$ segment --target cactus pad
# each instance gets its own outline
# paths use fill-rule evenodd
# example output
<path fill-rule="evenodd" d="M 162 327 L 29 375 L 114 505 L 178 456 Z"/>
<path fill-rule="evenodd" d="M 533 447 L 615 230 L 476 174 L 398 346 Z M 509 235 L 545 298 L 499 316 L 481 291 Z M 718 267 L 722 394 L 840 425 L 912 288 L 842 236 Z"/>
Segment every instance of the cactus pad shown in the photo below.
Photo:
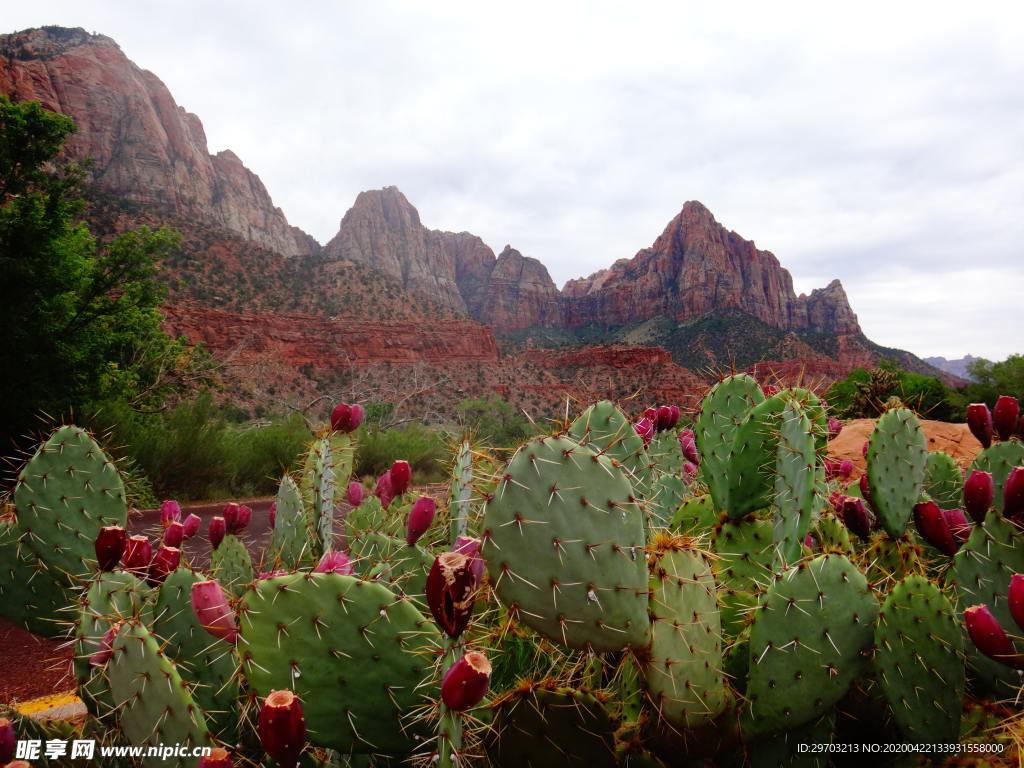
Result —
<path fill-rule="evenodd" d="M 1003 508 L 1003 487 L 1008 474 L 1013 468 L 1024 465 L 1024 443 L 1016 440 L 1011 440 L 994 444 L 988 448 L 980 452 L 971 465 L 968 474 L 976 469 L 992 473 L 994 494 L 993 501 L 995 508 L 1001 512 Z"/>
<path fill-rule="evenodd" d="M 308 562 L 313 559 L 305 510 L 299 488 L 291 477 L 285 473 L 281 480 L 276 498 L 276 518 L 268 551 L 271 565 L 279 565 L 288 569 L 298 568 L 302 561 Z"/>
<path fill-rule="evenodd" d="M 695 439 L 701 458 L 701 473 L 709 487 L 712 499 L 717 509 L 726 510 L 728 496 L 728 472 L 735 433 L 752 408 L 764 401 L 764 395 L 755 379 L 745 374 L 738 374 L 724 379 L 709 390 L 702 400 L 699 413 L 694 425 Z"/>
<path fill-rule="evenodd" d="M 126 622 L 121 628 L 113 644 L 113 654 L 106 668 L 119 725 L 130 744 L 138 745 L 176 744 L 198 746 L 211 744 L 204 716 L 175 667 L 161 652 L 157 642 L 143 624 Z M 157 756 L 144 758 L 142 765 L 154 768 L 171 765 L 194 767 L 199 758 L 180 758 L 168 762 Z"/>
<path fill-rule="evenodd" d="M 645 671 L 646 686 L 656 711 L 676 728 L 692 728 L 707 724 L 719 715 L 727 704 L 722 667 L 721 632 L 715 585 L 708 557 L 684 537 L 660 537 L 655 543 L 651 569 L 650 611 L 652 620 L 652 639 Z"/>
<path fill-rule="evenodd" d="M 902 536 L 906 530 L 914 506 L 920 499 L 925 483 L 927 460 L 927 442 L 919 421 L 912 411 L 903 408 L 889 410 L 880 417 L 870 438 L 867 470 L 873 507 L 883 528 L 894 538 Z"/>
<path fill-rule="evenodd" d="M 566 437 L 546 437 L 523 444 L 510 461 L 492 499 L 486 504 L 482 549 L 497 594 L 513 615 L 549 638 L 570 647 L 607 651 L 646 646 L 651 631 L 647 609 L 647 572 L 644 554 L 644 520 L 626 476 L 614 462 Z"/>
<path fill-rule="evenodd" d="M 719 515 L 709 494 L 691 497 L 682 502 L 673 513 L 670 526 L 673 532 L 698 536 L 710 533 L 719 520 Z"/>
<path fill-rule="evenodd" d="M 219 581 L 221 585 L 232 592 L 236 597 L 240 596 L 254 579 L 254 573 L 251 557 L 244 543 L 239 537 L 229 533 L 223 539 L 218 547 L 211 552 L 211 576 Z"/>
<path fill-rule="evenodd" d="M 420 603 L 424 594 L 426 578 L 434 561 L 434 555 L 417 545 L 410 547 L 402 540 L 376 533 L 364 533 L 349 542 L 349 548 L 355 571 L 365 578 L 379 580 L 406 594 L 415 597 Z"/>
<path fill-rule="evenodd" d="M 750 669 L 747 693 L 749 708 L 744 714 L 744 731 L 753 736 L 797 727 L 820 717 L 844 696 L 850 685 L 867 668 L 867 653 L 871 647 L 878 605 L 863 576 L 844 556 L 829 554 L 801 564 L 780 574 L 767 592 L 755 616 L 751 631 L 749 651 Z"/>
<path fill-rule="evenodd" d="M 958 739 L 965 684 L 964 637 L 953 607 L 936 586 L 922 576 L 909 576 L 894 587 L 882 606 L 875 632 L 874 666 L 879 684 L 888 701 L 896 724 L 909 741 L 924 743 L 952 743 Z"/>
<path fill-rule="evenodd" d="M 964 478 L 961 470 L 954 458 L 944 452 L 932 452 L 928 454 L 924 489 L 925 493 L 943 509 L 952 509 L 962 507 Z"/>
<path fill-rule="evenodd" d="M 722 631 L 728 636 L 736 636 L 748 621 L 749 612 L 757 603 L 757 596 L 772 580 L 774 571 L 775 549 L 773 545 L 773 525 L 771 521 L 751 516 L 740 522 L 725 520 L 716 526 L 712 539 L 712 548 L 717 558 L 715 562 L 715 576 L 722 589 L 720 597 Z"/>
<path fill-rule="evenodd" d="M 624 414 L 611 401 L 602 401 L 588 407 L 569 427 L 568 436 L 580 444 L 589 448 L 595 452 L 615 460 L 621 465 L 639 494 L 645 496 L 648 489 L 646 485 L 650 460 L 642 440 Z"/>
<path fill-rule="evenodd" d="M 407 599 L 400 598 L 383 585 L 333 573 L 329 574 L 292 574 L 259 581 L 242 599 L 239 650 L 246 679 L 259 696 L 266 696 L 271 690 L 286 689 L 294 691 L 302 701 L 309 741 L 340 752 L 406 754 L 414 745 L 415 723 L 406 716 L 432 692 L 424 683 L 439 647 L 439 632 Z"/>
<path fill-rule="evenodd" d="M 774 490 L 777 510 L 773 530 L 773 540 L 777 551 L 784 562 L 791 563 L 800 557 L 801 548 L 810 525 L 815 501 L 816 461 L 814 438 L 811 432 L 811 422 L 797 403 L 789 401 L 784 407 L 780 423 L 776 455 Z"/>

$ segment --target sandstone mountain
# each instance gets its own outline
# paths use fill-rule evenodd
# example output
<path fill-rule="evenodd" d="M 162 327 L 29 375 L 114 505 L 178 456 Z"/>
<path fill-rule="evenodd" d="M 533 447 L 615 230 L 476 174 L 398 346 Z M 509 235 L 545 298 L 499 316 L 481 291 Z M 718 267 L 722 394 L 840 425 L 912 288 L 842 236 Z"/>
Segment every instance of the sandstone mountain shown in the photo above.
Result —
<path fill-rule="evenodd" d="M 288 222 L 258 177 L 229 149 L 211 156 L 200 119 L 179 106 L 157 76 L 134 65 L 112 39 L 77 29 L 47 27 L 0 36 L 0 92 L 18 100 L 34 99 L 75 119 L 78 130 L 65 149 L 68 160 L 90 159 L 90 223 L 101 236 L 142 224 L 168 224 L 183 233 L 182 249 L 162 265 L 169 292 L 167 329 L 205 343 L 223 360 L 232 393 L 255 403 L 343 390 L 352 398 L 388 399 L 387 387 L 416 391 L 421 401 L 451 405 L 463 398 L 497 394 L 532 412 L 559 409 L 566 398 L 627 397 L 640 392 L 651 399 L 693 400 L 708 373 L 736 367 L 756 371 L 761 378 L 803 379 L 825 384 L 856 367 L 890 356 L 915 370 L 936 371 L 908 353 L 882 348 L 865 339 L 838 279 L 807 296 L 794 294 L 792 279 L 774 255 L 721 226 L 701 203 L 689 201 L 649 248 L 558 289 L 544 264 L 507 245 L 498 255 L 476 235 L 430 230 L 397 187 L 362 192 L 342 219 L 337 235 L 324 246 Z"/>

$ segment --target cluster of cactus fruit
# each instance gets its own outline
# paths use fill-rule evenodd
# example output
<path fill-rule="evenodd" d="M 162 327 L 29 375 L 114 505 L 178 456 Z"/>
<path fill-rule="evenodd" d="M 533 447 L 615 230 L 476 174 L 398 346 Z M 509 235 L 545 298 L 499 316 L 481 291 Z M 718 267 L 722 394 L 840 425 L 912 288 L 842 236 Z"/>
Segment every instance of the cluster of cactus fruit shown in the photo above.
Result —
<path fill-rule="evenodd" d="M 211 755 L 179 761 L 187 766 L 482 765 L 823 765 L 820 756 L 797 751 L 799 742 L 946 743 L 1001 739 L 998 716 L 1013 717 L 1019 698 L 1024 647 L 1007 627 L 1024 628 L 1024 458 L 1017 401 L 1002 397 L 993 413 L 972 405 L 968 425 L 985 447 L 964 474 L 952 458 L 928 451 L 921 424 L 910 409 L 892 408 L 879 419 L 865 448 L 866 471 L 827 458 L 827 441 L 843 428 L 813 391 L 760 386 L 752 377 L 734 374 L 709 389 L 688 426 L 678 406 L 654 406 L 632 420 L 610 401 L 590 405 L 572 422 L 522 444 L 505 462 L 464 440 L 456 445 L 447 502 L 412 492 L 412 467 L 399 459 L 367 490 L 350 476 L 362 408 L 341 403 L 311 445 L 297 477 L 284 476 L 269 514 L 271 537 L 256 563 L 243 534 L 253 512 L 231 503 L 207 526 L 212 558 L 207 574 L 186 563 L 181 544 L 197 534 L 200 520 L 165 502 L 156 553 L 149 537 L 126 535 L 127 512 L 118 471 L 90 436 L 75 427 L 59 428 L 22 469 L 14 495 L 17 518 L 0 523 L 0 610 L 40 633 L 61 634 L 71 619 L 75 675 L 91 728 L 106 744 L 204 744 Z M 0 765 L 16 730 L 33 725 L 15 717 L 0 720 Z"/>

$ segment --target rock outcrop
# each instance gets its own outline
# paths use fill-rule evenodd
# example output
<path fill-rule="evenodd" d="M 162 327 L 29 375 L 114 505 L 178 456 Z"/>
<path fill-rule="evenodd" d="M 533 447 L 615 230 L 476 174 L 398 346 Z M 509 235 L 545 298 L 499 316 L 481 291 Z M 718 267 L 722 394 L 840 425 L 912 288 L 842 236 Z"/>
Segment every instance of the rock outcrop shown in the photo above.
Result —
<path fill-rule="evenodd" d="M 178 106 L 161 79 L 131 62 L 112 39 L 77 29 L 46 27 L 0 36 L 0 91 L 16 100 L 39 100 L 46 108 L 72 116 L 78 129 L 64 150 L 69 159 L 91 158 L 90 179 L 100 193 L 168 211 L 180 217 L 199 217 L 286 256 L 314 253 L 319 247 L 314 239 L 289 224 L 280 208 L 275 207 L 264 185 L 230 150 L 210 155 L 200 118 Z"/>

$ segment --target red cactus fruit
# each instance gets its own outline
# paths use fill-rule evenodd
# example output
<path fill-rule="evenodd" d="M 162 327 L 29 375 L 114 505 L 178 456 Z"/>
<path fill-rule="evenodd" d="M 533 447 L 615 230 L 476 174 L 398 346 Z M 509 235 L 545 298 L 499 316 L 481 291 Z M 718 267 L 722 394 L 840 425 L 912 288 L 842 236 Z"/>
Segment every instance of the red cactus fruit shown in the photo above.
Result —
<path fill-rule="evenodd" d="M 365 412 L 363 406 L 359 404 L 353 404 L 350 409 L 350 414 L 348 424 L 348 432 L 354 431 L 363 423 L 365 416 Z"/>
<path fill-rule="evenodd" d="M 466 555 L 469 559 L 469 569 L 475 581 L 478 585 L 482 583 L 486 566 L 485 562 L 480 554 L 481 547 L 481 543 L 479 539 L 472 538 L 465 536 L 458 536 L 451 551 Z"/>
<path fill-rule="evenodd" d="M 287 575 L 289 571 L 282 569 L 277 569 L 269 571 L 261 571 L 257 576 L 257 580 L 265 580 L 275 578 L 279 576 Z"/>
<path fill-rule="evenodd" d="M 189 539 L 196 535 L 200 529 L 201 521 L 198 515 L 193 514 L 189 514 L 185 519 L 183 523 L 184 529 L 184 535 L 185 539 Z"/>
<path fill-rule="evenodd" d="M 828 428 L 828 439 L 833 440 L 839 436 L 843 429 L 843 425 L 841 421 L 834 417 L 829 417 L 827 422 Z"/>
<path fill-rule="evenodd" d="M 175 547 L 180 547 L 184 537 L 185 529 L 184 524 L 178 521 L 172 521 L 164 531 L 163 539 L 163 543 L 168 546 Z"/>
<path fill-rule="evenodd" d="M 763 386 L 762 390 L 766 398 L 770 398 L 777 394 L 780 390 L 778 386 L 769 384 Z"/>
<path fill-rule="evenodd" d="M 198 768 L 233 768 L 233 763 L 229 752 L 223 748 L 219 747 L 213 747 L 210 754 L 200 758 Z"/>
<path fill-rule="evenodd" d="M 451 711 L 465 711 L 479 704 L 487 692 L 492 668 L 490 662 L 482 653 L 470 651 L 452 665 L 445 674 L 441 686 L 441 699 L 445 706 Z"/>
<path fill-rule="evenodd" d="M 387 509 L 395 495 L 393 490 L 390 472 L 386 472 L 378 478 L 374 491 L 374 495 L 379 499 L 382 506 Z"/>
<path fill-rule="evenodd" d="M 127 533 L 125 529 L 119 526 L 102 527 L 95 541 L 95 551 L 99 568 L 103 572 L 114 570 L 121 560 L 125 550 L 127 541 Z"/>
<path fill-rule="evenodd" d="M 392 489 L 395 496 L 399 496 L 405 493 L 409 486 L 412 478 L 412 472 L 411 467 L 407 461 L 403 460 L 397 460 L 392 465 L 389 472 Z"/>
<path fill-rule="evenodd" d="M 681 451 L 685 459 L 691 463 L 699 465 L 700 461 L 698 450 L 696 446 L 694 432 L 690 429 L 685 429 L 679 432 L 678 438 Z"/>
<path fill-rule="evenodd" d="M 13 758 L 15 754 L 17 742 L 17 735 L 15 731 L 14 726 L 9 718 L 0 718 L 0 764 L 5 764 Z"/>
<path fill-rule="evenodd" d="M 167 527 L 172 521 L 180 521 L 182 515 L 182 511 L 178 502 L 174 500 L 166 500 L 162 502 L 160 509 L 160 517 L 162 526 Z"/>
<path fill-rule="evenodd" d="M 654 434 L 655 430 L 655 425 L 653 421 L 645 417 L 634 425 L 634 429 L 638 435 L 642 438 L 645 446 L 649 445 Z"/>
<path fill-rule="evenodd" d="M 357 482 L 352 482 L 348 484 L 347 493 L 347 497 L 349 504 L 355 507 L 359 506 L 362 502 L 364 497 L 364 489 L 361 483 Z"/>
<path fill-rule="evenodd" d="M 678 423 L 681 417 L 681 410 L 678 405 L 673 404 L 669 406 L 671 414 L 671 420 L 668 428 L 674 428 Z"/>
<path fill-rule="evenodd" d="M 971 403 L 967 409 L 967 423 L 971 432 L 985 448 L 990 447 L 993 434 L 993 426 L 992 415 L 986 403 Z"/>
<path fill-rule="evenodd" d="M 122 557 L 122 567 L 138 575 L 145 575 L 152 559 L 152 545 L 148 537 L 144 535 L 138 535 L 128 537 Z"/>
<path fill-rule="evenodd" d="M 101 666 L 105 665 L 112 655 L 113 644 L 123 622 L 116 622 L 106 631 L 102 639 L 100 640 L 98 649 L 91 654 L 89 660 L 90 665 L 95 666 Z"/>
<path fill-rule="evenodd" d="M 181 559 L 181 550 L 176 547 L 161 545 L 156 552 L 150 565 L 147 579 L 150 584 L 155 585 L 163 583 L 167 576 L 179 567 Z"/>
<path fill-rule="evenodd" d="M 967 512 L 973 520 L 979 523 L 983 522 L 988 511 L 992 505 L 994 493 L 993 479 L 991 473 L 980 470 L 973 470 L 964 483 L 964 504 Z"/>
<path fill-rule="evenodd" d="M 193 583 L 191 590 L 191 601 L 193 610 L 202 628 L 213 636 L 233 644 L 237 641 L 238 634 L 235 615 L 230 606 L 227 597 L 219 583 L 215 579 Z"/>
<path fill-rule="evenodd" d="M 964 613 L 964 618 L 970 639 L 978 650 L 990 658 L 1015 668 L 1024 668 L 1024 660 L 1019 654 L 1015 653 L 1012 643 L 997 619 L 986 605 L 981 604 L 968 607 Z"/>
<path fill-rule="evenodd" d="M 865 472 L 860 478 L 858 482 L 859 487 L 862 497 L 869 508 L 873 509 L 873 505 L 871 496 L 870 485 L 867 473 Z"/>
<path fill-rule="evenodd" d="M 264 702 L 258 717 L 258 733 L 262 746 L 269 756 L 282 768 L 294 768 L 305 745 L 306 729 L 301 705 L 298 698 L 293 692 L 286 690 L 270 691 Z"/>
<path fill-rule="evenodd" d="M 336 573 L 344 575 L 352 575 L 354 572 L 354 568 L 350 558 L 345 552 L 339 551 L 327 551 L 321 558 L 318 564 L 314 570 L 315 573 Z"/>
<path fill-rule="evenodd" d="M 1015 520 L 1024 516 L 1024 466 L 1011 469 L 1004 483 L 1003 492 L 1004 500 L 1003 513 L 1005 517 Z"/>
<path fill-rule="evenodd" d="M 208 537 L 213 549 L 217 549 L 222 541 L 226 533 L 226 522 L 224 518 L 220 516 L 215 516 L 210 521 L 208 525 Z"/>
<path fill-rule="evenodd" d="M 1010 579 L 1008 591 L 1008 599 L 1010 614 L 1021 631 L 1024 631 L 1024 574 L 1013 574 Z"/>
<path fill-rule="evenodd" d="M 843 496 L 841 503 L 841 518 L 848 529 L 864 542 L 870 538 L 871 522 L 870 516 L 862 499 Z"/>
<path fill-rule="evenodd" d="M 222 509 L 222 516 L 225 522 L 227 533 L 234 533 L 238 528 L 241 508 L 239 504 L 234 502 L 230 502 Z"/>
<path fill-rule="evenodd" d="M 685 484 L 690 485 L 696 478 L 699 470 L 699 466 L 689 461 L 684 461 L 682 471 L 682 478 Z"/>
<path fill-rule="evenodd" d="M 1009 440 L 1017 429 L 1021 415 L 1020 405 L 1017 397 L 1003 395 L 998 398 L 992 412 L 992 425 L 1002 441 Z"/>
<path fill-rule="evenodd" d="M 655 407 L 649 407 L 643 411 L 642 418 L 645 418 L 651 421 L 652 424 L 656 424 L 658 416 L 658 409 L 655 405 Z"/>
<path fill-rule="evenodd" d="M 865 440 L 862 446 L 862 456 L 866 461 L 868 455 L 870 444 L 869 440 Z"/>
<path fill-rule="evenodd" d="M 272 502 L 270 507 L 268 511 L 268 520 L 270 528 L 273 529 L 276 527 L 276 521 L 277 509 L 276 500 Z"/>
<path fill-rule="evenodd" d="M 964 511 L 960 509 L 942 510 L 943 515 L 955 542 L 960 545 L 966 542 L 970 535 L 973 525 L 966 517 Z"/>
<path fill-rule="evenodd" d="M 913 517 L 918 531 L 927 542 L 940 551 L 949 556 L 955 555 L 959 546 L 953 535 L 949 524 L 942 511 L 934 501 L 920 502 L 913 508 Z"/>
<path fill-rule="evenodd" d="M 458 638 L 467 626 L 472 612 L 475 594 L 479 585 L 470 566 L 470 558 L 459 552 L 446 552 L 437 556 L 428 575 L 425 588 L 427 601 L 435 620 L 442 630 L 452 639 Z"/>
<path fill-rule="evenodd" d="M 340 432 L 350 432 L 348 427 L 351 414 L 351 408 L 348 404 L 342 403 L 338 403 L 332 411 L 331 416 L 331 427 L 333 431 Z"/>
<path fill-rule="evenodd" d="M 406 541 L 408 546 L 413 546 L 427 530 L 433 521 L 436 513 L 436 505 L 434 499 L 428 496 L 420 496 L 413 505 L 408 516 L 406 526 Z"/>
<path fill-rule="evenodd" d="M 664 431 L 670 428 L 672 417 L 672 412 L 670 407 L 666 405 L 658 406 L 657 415 L 656 428 L 658 432 Z"/>

